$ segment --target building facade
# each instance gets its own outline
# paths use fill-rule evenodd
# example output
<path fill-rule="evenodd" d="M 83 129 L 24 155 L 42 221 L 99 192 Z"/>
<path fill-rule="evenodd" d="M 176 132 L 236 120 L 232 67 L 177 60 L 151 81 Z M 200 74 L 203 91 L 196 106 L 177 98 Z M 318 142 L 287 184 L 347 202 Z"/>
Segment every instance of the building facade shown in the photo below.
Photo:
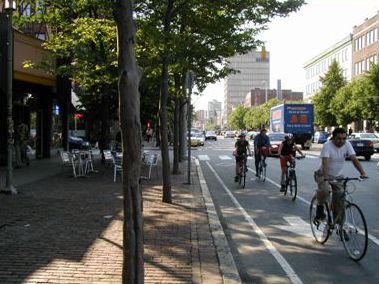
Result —
<path fill-rule="evenodd" d="M 339 63 L 340 67 L 342 68 L 344 77 L 349 81 L 352 79 L 352 35 L 348 35 L 348 36 L 322 52 L 304 64 L 305 76 L 305 92 L 304 101 L 310 101 L 311 97 L 321 88 L 322 84 L 320 80 L 320 76 L 324 76 L 334 59 Z"/>
<path fill-rule="evenodd" d="M 246 95 L 245 102 L 245 106 L 250 107 L 256 107 L 265 103 L 266 101 L 266 89 L 261 89 L 257 88 L 253 90 L 252 90 Z M 283 100 L 288 101 L 303 101 L 303 93 L 301 92 L 294 92 L 291 90 L 282 90 L 281 92 L 282 98 Z M 275 89 L 267 89 L 267 101 L 273 98 L 278 98 L 278 91 Z"/>
<path fill-rule="evenodd" d="M 378 13 L 373 17 L 365 20 L 361 25 L 353 27 L 352 39 L 353 43 L 352 58 L 352 71 L 353 69 L 352 78 L 356 77 L 369 70 L 371 64 L 378 62 L 379 52 L 379 10 Z"/>
<path fill-rule="evenodd" d="M 217 101 L 218 100 L 208 101 L 207 121 L 216 125 L 221 126 L 222 105 L 221 102 Z"/>
<path fill-rule="evenodd" d="M 54 76 L 49 72 L 36 68 L 25 68 L 23 63 L 28 61 L 37 63 L 46 58 L 50 58 L 49 52 L 42 47 L 42 41 L 38 39 L 37 33 L 30 35 L 18 29 L 13 29 L 13 51 L 14 51 L 12 104 L 13 108 L 13 127 L 15 143 L 20 140 L 19 127 L 25 125 L 29 129 L 30 139 L 28 143 L 35 151 L 35 158 L 46 158 L 50 157 L 51 149 L 59 142 L 58 146 L 67 145 L 68 135 L 68 119 L 71 108 L 71 83 L 68 79 Z M 7 28 L 9 19 L 3 9 L 3 1 L 0 1 L 0 120 L 0 165 L 6 164 L 8 143 L 7 139 L 8 133 L 7 112 L 8 96 L 7 98 L 8 82 L 8 75 L 6 71 L 8 52 L 7 48 L 9 36 Z M 59 129 L 61 134 L 58 139 L 54 139 L 54 129 Z M 22 9 L 19 5 L 16 9 Z M 22 10 L 18 13 L 24 13 Z"/>
<path fill-rule="evenodd" d="M 247 93 L 256 88 L 268 88 L 270 85 L 270 61 L 269 54 L 263 46 L 261 51 L 254 50 L 242 55 L 237 55 L 229 59 L 229 66 L 238 72 L 230 75 L 224 80 L 224 120 L 237 105 L 244 104 L 246 95 Z"/>

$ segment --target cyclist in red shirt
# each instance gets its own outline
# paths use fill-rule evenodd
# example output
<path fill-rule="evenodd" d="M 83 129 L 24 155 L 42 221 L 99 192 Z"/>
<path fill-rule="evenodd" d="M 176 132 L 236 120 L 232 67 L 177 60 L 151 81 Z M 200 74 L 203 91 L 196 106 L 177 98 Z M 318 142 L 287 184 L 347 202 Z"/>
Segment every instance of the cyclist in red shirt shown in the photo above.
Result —
<path fill-rule="evenodd" d="M 278 151 L 280 159 L 281 173 L 282 171 L 281 180 L 281 187 L 280 192 L 284 192 L 285 188 L 286 181 L 285 170 L 287 163 L 287 161 L 290 161 L 295 155 L 297 150 L 302 156 L 304 156 L 300 149 L 298 148 L 294 142 L 293 136 L 291 134 L 287 134 L 286 136 L 285 134 L 285 139 L 281 144 L 279 147 Z"/>

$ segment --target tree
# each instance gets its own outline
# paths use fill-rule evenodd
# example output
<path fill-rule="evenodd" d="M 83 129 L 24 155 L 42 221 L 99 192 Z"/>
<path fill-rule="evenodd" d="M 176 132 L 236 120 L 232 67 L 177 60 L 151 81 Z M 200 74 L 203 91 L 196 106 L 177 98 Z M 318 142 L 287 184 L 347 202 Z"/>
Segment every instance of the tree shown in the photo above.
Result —
<path fill-rule="evenodd" d="M 122 166 L 123 164 L 123 190 L 124 212 L 123 246 L 124 248 L 123 278 L 123 283 L 144 283 L 143 237 L 142 204 L 142 195 L 139 183 L 140 171 L 141 149 L 141 138 L 139 84 L 141 75 L 141 71 L 137 63 L 135 55 L 135 39 L 136 27 L 133 17 L 133 2 L 130 0 L 117 0 L 114 11 L 115 19 L 117 24 L 118 46 L 119 89 L 120 107 L 120 121 L 122 133 L 123 153 Z"/>
<path fill-rule="evenodd" d="M 322 84 L 320 91 L 313 97 L 313 102 L 315 109 L 315 124 L 322 126 L 332 126 L 336 125 L 336 118 L 333 113 L 333 109 L 331 105 L 332 100 L 336 95 L 338 90 L 347 84 L 347 83 L 343 75 L 343 71 L 335 59 L 331 64 L 328 70 L 324 76 L 319 78 Z"/>
<path fill-rule="evenodd" d="M 89 1 L 83 0 L 74 1 L 66 0 L 53 0 L 45 1 L 23 0 L 21 4 L 30 6 L 33 15 L 19 17 L 17 22 L 20 26 L 37 24 L 47 26 L 50 32 L 46 41 L 42 45 L 50 51 L 54 58 L 60 63 L 56 66 L 48 63 L 55 62 L 49 58 L 42 62 L 24 64 L 28 67 L 44 68 L 60 76 L 68 78 L 74 83 L 83 109 L 86 113 L 86 117 L 91 117 L 95 121 L 101 120 L 101 133 L 100 146 L 103 150 L 109 142 L 109 120 L 112 114 L 111 109 L 117 108 L 117 96 L 113 96 L 116 92 L 117 72 L 116 43 L 116 31 L 111 8 L 106 2 L 98 0 Z"/>
<path fill-rule="evenodd" d="M 161 77 L 160 92 L 161 98 L 160 105 L 161 135 L 162 141 L 161 145 L 163 169 L 162 168 L 164 199 L 169 197 L 171 188 L 170 182 L 166 132 L 166 103 L 168 102 L 169 86 L 173 82 L 170 75 L 178 71 L 183 76 L 188 70 L 192 70 L 196 75 L 196 85 L 201 91 L 208 84 L 226 76 L 232 71 L 227 65 L 226 59 L 238 53 L 245 53 L 260 44 L 256 37 L 259 31 L 263 30 L 273 16 L 285 16 L 298 9 L 305 2 L 301 0 L 277 1 L 257 1 L 253 0 L 241 1 L 203 1 L 193 0 L 189 1 L 169 0 L 167 1 L 138 1 L 137 6 L 137 15 L 141 15 L 138 25 L 143 31 L 144 35 L 149 35 L 146 45 L 156 57 L 156 62 L 160 63 Z"/>
<path fill-rule="evenodd" d="M 233 129 L 246 129 L 246 125 L 244 121 L 245 114 L 247 113 L 248 109 L 246 106 L 242 105 L 238 105 L 229 115 L 228 118 L 228 122 L 229 126 Z"/>
<path fill-rule="evenodd" d="M 367 101 L 366 107 L 367 107 L 370 118 L 370 119 L 374 120 L 379 121 L 379 63 L 375 64 L 372 64 L 369 71 L 366 76 L 371 87 L 368 92 Z"/>

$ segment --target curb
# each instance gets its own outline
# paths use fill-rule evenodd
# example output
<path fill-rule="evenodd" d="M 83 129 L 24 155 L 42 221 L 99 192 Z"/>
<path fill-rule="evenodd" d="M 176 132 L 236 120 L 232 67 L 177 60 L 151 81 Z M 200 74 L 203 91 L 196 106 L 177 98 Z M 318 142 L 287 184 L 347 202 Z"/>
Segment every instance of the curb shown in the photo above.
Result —
<path fill-rule="evenodd" d="M 223 280 L 223 283 L 233 284 L 236 283 L 242 283 L 241 279 L 239 274 L 224 232 L 216 210 L 207 185 L 198 159 L 195 157 L 195 162 L 198 176 L 199 178 L 201 190 L 204 200 L 208 217 L 213 240 L 215 245 L 221 272 Z"/>

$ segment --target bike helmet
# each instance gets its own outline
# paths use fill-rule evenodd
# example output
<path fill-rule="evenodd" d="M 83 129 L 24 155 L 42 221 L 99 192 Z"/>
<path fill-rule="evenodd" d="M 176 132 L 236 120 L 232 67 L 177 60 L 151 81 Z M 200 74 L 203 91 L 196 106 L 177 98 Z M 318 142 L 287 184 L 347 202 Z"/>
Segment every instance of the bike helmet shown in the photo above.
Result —
<path fill-rule="evenodd" d="M 284 136 L 285 140 L 290 140 L 294 137 L 293 136 L 290 132 L 289 134 L 287 134 Z"/>
<path fill-rule="evenodd" d="M 246 133 L 242 132 L 237 136 L 241 138 L 241 137 L 245 137 L 246 135 Z"/>

